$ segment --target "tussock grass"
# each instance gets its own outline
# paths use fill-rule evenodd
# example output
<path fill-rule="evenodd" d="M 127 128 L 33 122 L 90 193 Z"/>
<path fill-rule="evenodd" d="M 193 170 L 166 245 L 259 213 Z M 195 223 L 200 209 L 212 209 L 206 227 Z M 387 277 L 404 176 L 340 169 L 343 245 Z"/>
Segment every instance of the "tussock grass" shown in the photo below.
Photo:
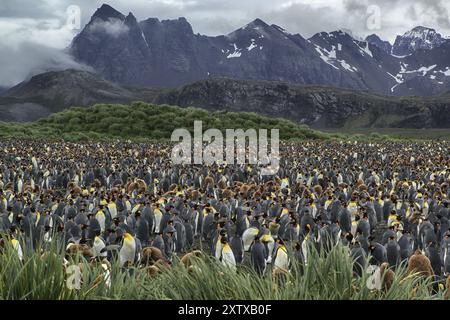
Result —
<path fill-rule="evenodd" d="M 348 249 L 340 244 L 335 246 L 328 252 L 311 250 L 308 264 L 304 267 L 294 260 L 290 273 L 278 278 L 273 277 L 269 267 L 264 276 L 259 276 L 248 266 L 239 266 L 235 273 L 208 257 L 198 259 L 188 268 L 178 261 L 174 261 L 172 269 L 163 269 L 156 275 L 150 276 L 145 268 L 132 267 L 127 269 L 120 268 L 116 260 L 111 262 L 110 287 L 105 280 L 102 268 L 86 261 L 81 255 L 68 260 L 68 265 L 78 265 L 82 271 L 82 282 L 79 290 L 67 288 L 68 275 L 64 267 L 64 255 L 62 250 L 53 245 L 48 248 L 44 256 L 34 251 L 24 250 L 24 260 L 20 261 L 16 252 L 8 242 L 0 255 L 0 299 L 46 299 L 57 300 L 86 299 L 125 299 L 226 300 L 251 299 L 256 300 L 320 300 L 357 300 L 380 299 L 386 300 L 421 299 L 443 299 L 443 292 L 432 293 L 432 279 L 422 279 L 418 275 L 406 276 L 406 266 L 402 265 L 395 270 L 396 276 L 389 291 L 369 289 L 366 284 L 370 276 L 367 272 L 360 277 L 353 276 L 353 262 L 348 253 Z"/>

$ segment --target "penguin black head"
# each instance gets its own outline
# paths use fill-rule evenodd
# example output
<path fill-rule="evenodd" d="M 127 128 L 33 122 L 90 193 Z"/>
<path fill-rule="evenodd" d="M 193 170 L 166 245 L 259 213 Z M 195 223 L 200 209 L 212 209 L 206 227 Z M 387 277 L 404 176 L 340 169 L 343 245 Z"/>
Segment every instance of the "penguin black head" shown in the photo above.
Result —
<path fill-rule="evenodd" d="M 350 243 L 351 243 L 354 237 L 352 233 L 348 232 L 345 236 L 345 237 L 349 242 Z"/>

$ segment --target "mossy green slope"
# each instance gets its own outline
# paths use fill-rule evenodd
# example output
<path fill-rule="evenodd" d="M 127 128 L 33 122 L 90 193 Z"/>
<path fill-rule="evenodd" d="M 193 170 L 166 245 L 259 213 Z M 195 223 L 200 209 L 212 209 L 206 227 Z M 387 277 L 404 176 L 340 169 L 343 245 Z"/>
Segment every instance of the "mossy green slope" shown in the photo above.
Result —
<path fill-rule="evenodd" d="M 210 128 L 216 128 L 224 132 L 228 129 L 280 129 L 280 139 L 319 139 L 328 138 L 332 136 L 311 129 L 303 125 L 299 125 L 285 119 L 264 117 L 253 113 L 211 112 L 196 108 L 183 108 L 165 105 L 153 105 L 139 102 L 131 105 L 105 104 L 96 105 L 89 108 L 75 107 L 59 113 L 54 114 L 47 118 L 31 123 L 0 123 L 0 136 L 4 138 L 62 139 L 73 141 L 95 139 L 120 139 L 143 140 L 170 139 L 173 130 L 180 128 L 185 128 L 192 132 L 194 128 L 194 121 L 203 120 L 203 130 Z"/>

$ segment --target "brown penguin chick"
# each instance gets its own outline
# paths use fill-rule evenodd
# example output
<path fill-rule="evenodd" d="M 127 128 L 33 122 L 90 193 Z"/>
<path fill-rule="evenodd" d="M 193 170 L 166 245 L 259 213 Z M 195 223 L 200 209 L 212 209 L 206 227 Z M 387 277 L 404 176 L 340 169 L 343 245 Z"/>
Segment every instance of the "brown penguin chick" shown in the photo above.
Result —
<path fill-rule="evenodd" d="M 234 183 L 234 187 L 240 188 L 244 183 L 240 181 L 235 181 Z"/>
<path fill-rule="evenodd" d="M 159 270 L 164 269 L 171 269 L 171 266 L 170 262 L 165 259 L 160 259 L 156 261 L 153 266 L 157 267 Z"/>
<path fill-rule="evenodd" d="M 239 191 L 240 195 L 241 193 L 243 197 L 246 198 L 250 189 L 250 187 L 249 186 L 244 184 L 245 185 L 242 185 Z"/>
<path fill-rule="evenodd" d="M 153 265 L 146 267 L 147 274 L 151 277 L 156 276 L 160 271 L 160 270 L 157 266 Z"/>
<path fill-rule="evenodd" d="M 59 258 L 59 256 L 55 253 L 48 251 L 46 251 L 41 254 L 40 259 L 43 261 L 47 261 L 52 258 L 56 260 L 60 259 Z"/>
<path fill-rule="evenodd" d="M 136 183 L 138 186 L 138 188 L 144 192 L 146 191 L 148 186 L 147 185 L 147 184 L 144 180 L 140 179 L 136 179 Z"/>
<path fill-rule="evenodd" d="M 226 199 L 229 199 L 233 197 L 234 195 L 233 191 L 229 189 L 225 189 L 222 194 L 222 197 Z"/>
<path fill-rule="evenodd" d="M 197 190 L 192 190 L 190 194 L 190 198 L 193 200 L 197 200 L 200 196 L 200 192 Z"/>
<path fill-rule="evenodd" d="M 164 256 L 160 249 L 159 249 L 155 247 L 147 247 L 142 250 L 141 264 L 147 266 L 152 265 L 157 261 L 161 259 L 164 259 Z"/>
<path fill-rule="evenodd" d="M 380 267 L 380 274 L 383 278 L 382 279 L 382 289 L 387 292 L 391 287 L 394 281 L 395 275 L 394 271 L 393 270 L 389 268 L 389 263 L 385 262 L 386 263 L 382 263 Z"/>
<path fill-rule="evenodd" d="M 111 194 L 113 195 L 117 195 L 119 192 L 119 188 L 116 186 L 111 189 Z"/>
<path fill-rule="evenodd" d="M 187 268 L 193 264 L 195 260 L 200 258 L 204 255 L 203 254 L 200 250 L 195 250 L 184 255 L 180 260 L 183 265 Z"/>
<path fill-rule="evenodd" d="M 169 191 L 165 193 L 164 192 L 163 197 L 168 197 L 175 196 L 176 192 L 172 191 Z"/>
<path fill-rule="evenodd" d="M 80 195 L 82 193 L 82 189 L 78 186 L 75 185 L 72 189 L 73 194 L 76 195 Z"/>
<path fill-rule="evenodd" d="M 105 258 L 102 259 L 102 260 L 93 257 L 90 262 L 90 266 L 95 268 L 104 267 L 109 270 L 111 270 L 112 267 L 110 262 Z"/>
<path fill-rule="evenodd" d="M 424 255 L 422 253 L 419 249 L 417 249 L 414 254 L 410 257 L 408 263 L 407 274 L 410 275 L 417 273 L 423 277 L 425 278 L 433 276 L 433 271 L 430 260 Z"/>
<path fill-rule="evenodd" d="M 259 200 L 261 198 L 262 194 L 258 191 L 253 194 L 253 199 L 255 200 Z"/>
<path fill-rule="evenodd" d="M 178 187 L 178 185 L 177 184 L 173 184 L 169 186 L 169 191 L 175 191 Z"/>
<path fill-rule="evenodd" d="M 446 290 L 444 295 L 444 299 L 446 300 L 450 300 L 450 276 L 448 276 L 446 280 Z"/>
<path fill-rule="evenodd" d="M 265 183 L 265 188 L 268 188 L 274 185 L 275 182 L 272 180 L 270 180 Z"/>
<path fill-rule="evenodd" d="M 368 190 L 367 186 L 364 184 L 362 184 L 358 186 L 358 191 L 361 193 Z"/>
<path fill-rule="evenodd" d="M 318 185 L 317 185 L 313 187 L 313 189 L 316 194 L 321 195 L 323 191 L 322 186 Z"/>
<path fill-rule="evenodd" d="M 96 179 L 95 179 L 92 185 L 96 188 L 100 188 L 102 186 L 100 180 Z"/>
<path fill-rule="evenodd" d="M 128 182 L 126 189 L 128 194 L 130 194 L 135 190 L 138 188 L 138 184 L 135 182 L 130 182 L 129 184 Z"/>
<path fill-rule="evenodd" d="M 209 176 L 207 176 L 204 181 L 204 183 L 206 187 L 210 187 L 214 186 L 214 181 L 213 177 Z"/>
<path fill-rule="evenodd" d="M 70 181 L 67 185 L 67 189 L 72 190 L 76 185 L 77 184 L 73 181 Z"/>
<path fill-rule="evenodd" d="M 227 188 L 226 182 L 222 179 L 220 179 L 218 183 L 218 187 L 223 190 Z"/>
<path fill-rule="evenodd" d="M 74 257 L 78 254 L 82 255 L 85 258 L 89 260 L 93 257 L 93 253 L 92 251 L 87 245 L 83 244 L 73 244 L 66 249 L 66 255 L 73 258 Z"/>

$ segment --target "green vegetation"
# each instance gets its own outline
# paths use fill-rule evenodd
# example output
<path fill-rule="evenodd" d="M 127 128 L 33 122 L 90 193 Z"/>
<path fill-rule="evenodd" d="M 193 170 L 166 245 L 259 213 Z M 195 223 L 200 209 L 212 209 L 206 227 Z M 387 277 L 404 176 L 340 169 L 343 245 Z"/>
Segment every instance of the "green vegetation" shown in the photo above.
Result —
<path fill-rule="evenodd" d="M 361 129 L 324 129 L 323 132 L 311 129 L 305 125 L 300 125 L 282 118 L 272 118 L 259 115 L 255 113 L 243 113 L 221 111 L 213 112 L 191 107 L 187 108 L 165 105 L 154 105 L 138 102 L 131 105 L 109 104 L 100 104 L 89 108 L 79 107 L 74 107 L 35 122 L 27 123 L 8 123 L 0 122 L 0 138 L 6 138 L 23 139 L 81 141 L 95 140 L 128 139 L 134 141 L 161 140 L 169 140 L 173 131 L 178 128 L 186 128 L 193 134 L 194 121 L 199 120 L 203 121 L 203 130 L 210 128 L 216 128 L 224 132 L 227 129 L 280 129 L 280 139 L 287 140 L 324 139 L 375 140 L 415 139 L 450 139 L 450 130 L 444 129 L 379 129 L 375 128 Z"/>
<path fill-rule="evenodd" d="M 280 129 L 280 139 L 322 139 L 331 136 L 318 132 L 284 119 L 264 117 L 253 113 L 212 112 L 196 108 L 183 108 L 165 105 L 160 106 L 141 103 L 135 103 L 130 106 L 103 104 L 87 108 L 75 107 L 59 113 L 54 114 L 47 118 L 31 123 L 0 123 L 0 137 L 9 138 L 60 139 L 75 141 L 94 139 L 120 139 L 143 140 L 170 139 L 173 130 L 184 127 L 193 133 L 195 119 L 203 121 L 203 130 L 210 128 L 216 128 L 220 130 L 241 128 L 246 129 L 252 128 L 257 129 Z"/>
<path fill-rule="evenodd" d="M 406 277 L 405 266 L 397 267 L 395 280 L 388 291 L 367 288 L 369 273 L 359 277 L 353 276 L 353 262 L 348 254 L 348 249 L 340 244 L 336 246 L 327 254 L 319 253 L 313 249 L 310 254 L 310 261 L 315 261 L 302 268 L 292 257 L 293 264 L 291 272 L 284 279 L 272 277 L 270 270 L 266 270 L 265 276 L 259 276 L 246 266 L 239 267 L 236 273 L 224 267 L 213 259 L 207 257 L 194 259 L 194 266 L 187 268 L 176 259 L 171 269 L 163 269 L 155 275 L 150 275 L 145 267 L 134 266 L 127 269 L 120 268 L 116 259 L 111 262 L 110 287 L 106 281 L 101 265 L 90 263 L 79 255 L 70 258 L 65 268 L 62 251 L 53 246 L 43 255 L 33 251 L 24 251 L 24 260 L 20 261 L 16 252 L 8 240 L 0 255 L 0 299 L 175 299 L 212 299 L 223 300 L 246 299 L 333 299 L 341 300 L 358 299 L 442 299 L 444 294 L 442 290 L 436 293 L 431 292 L 432 284 L 430 279 L 422 279 L 415 275 Z M 81 266 L 81 285 L 79 289 L 69 289 L 67 285 L 70 276 L 69 265 Z"/>

